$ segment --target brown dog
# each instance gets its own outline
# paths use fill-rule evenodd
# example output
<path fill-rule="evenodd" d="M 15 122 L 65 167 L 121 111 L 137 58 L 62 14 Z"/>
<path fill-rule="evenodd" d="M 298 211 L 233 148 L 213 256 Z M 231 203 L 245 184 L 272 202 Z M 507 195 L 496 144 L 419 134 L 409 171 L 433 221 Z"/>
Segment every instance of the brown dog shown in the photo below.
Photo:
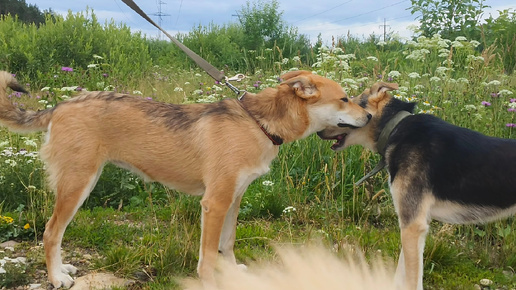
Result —
<path fill-rule="evenodd" d="M 279 144 L 300 139 L 327 128 L 351 126 L 363 127 L 372 116 L 358 105 L 350 102 L 341 87 L 334 81 L 301 70 L 282 75 L 284 81 L 275 88 L 268 88 L 257 94 L 246 93 L 242 100 L 230 99 L 208 104 L 172 105 L 112 92 L 88 92 L 43 111 L 24 111 L 13 106 L 6 96 L 6 87 L 22 90 L 10 73 L 0 71 L 0 122 L 12 130 L 21 132 L 47 131 L 45 142 L 41 149 L 41 156 L 46 163 L 50 184 L 56 192 L 56 202 L 53 214 L 45 229 L 44 242 L 49 280 L 56 287 L 73 285 L 73 281 L 69 274 L 75 272 L 75 267 L 62 264 L 60 249 L 64 231 L 78 209 L 94 187 L 105 163 L 110 162 L 134 172 L 148 180 L 158 181 L 165 185 L 192 195 L 202 195 L 202 230 L 198 272 L 205 285 L 214 285 L 214 268 L 218 251 L 228 261 L 236 264 L 233 248 L 235 240 L 236 221 L 242 196 L 249 184 L 255 179 L 268 171 L 270 162 L 278 155 Z"/>

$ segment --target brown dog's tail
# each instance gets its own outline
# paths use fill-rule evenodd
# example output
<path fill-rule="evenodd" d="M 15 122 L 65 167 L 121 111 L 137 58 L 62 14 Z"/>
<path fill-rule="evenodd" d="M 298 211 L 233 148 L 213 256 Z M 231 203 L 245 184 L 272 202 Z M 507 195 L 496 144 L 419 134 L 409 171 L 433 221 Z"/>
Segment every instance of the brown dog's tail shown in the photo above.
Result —
<path fill-rule="evenodd" d="M 26 132 L 43 131 L 47 130 L 49 124 L 52 116 L 53 109 L 54 108 L 40 111 L 27 111 L 14 106 L 7 96 L 7 89 L 8 87 L 16 91 L 27 93 L 27 91 L 20 85 L 19 85 L 14 76 L 9 73 L 4 71 L 0 71 L 0 124 L 13 131 L 20 132 Z"/>

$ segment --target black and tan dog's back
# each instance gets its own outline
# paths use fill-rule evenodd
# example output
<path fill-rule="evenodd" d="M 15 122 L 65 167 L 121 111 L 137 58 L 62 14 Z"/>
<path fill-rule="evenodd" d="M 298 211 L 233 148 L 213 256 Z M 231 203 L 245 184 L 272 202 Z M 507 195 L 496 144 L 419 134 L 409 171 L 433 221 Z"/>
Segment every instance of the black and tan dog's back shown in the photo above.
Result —
<path fill-rule="evenodd" d="M 401 101 L 391 96 L 387 91 L 397 89 L 397 84 L 377 83 L 371 88 L 352 100 L 373 114 L 373 118 L 369 124 L 364 127 L 356 129 L 328 129 L 318 133 L 322 139 L 334 139 L 338 141 L 332 148 L 337 151 L 354 144 L 359 144 L 381 154 L 385 160 L 389 175 L 389 183 L 395 207 L 398 214 L 401 230 L 402 249 L 396 273 L 397 283 L 407 289 L 415 289 L 422 290 L 423 252 L 424 244 L 430 221 L 434 219 L 444 222 L 461 224 L 489 222 L 516 213 L 516 140 L 489 137 L 471 130 L 452 125 L 434 116 L 424 114 L 412 115 L 414 104 Z"/>

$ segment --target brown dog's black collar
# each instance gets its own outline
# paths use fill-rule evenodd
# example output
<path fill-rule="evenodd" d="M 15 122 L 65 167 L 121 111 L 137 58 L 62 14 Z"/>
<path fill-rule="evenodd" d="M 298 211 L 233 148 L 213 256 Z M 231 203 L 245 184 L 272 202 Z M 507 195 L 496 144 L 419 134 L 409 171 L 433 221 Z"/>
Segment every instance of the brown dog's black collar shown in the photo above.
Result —
<path fill-rule="evenodd" d="M 265 135 L 270 139 L 273 144 L 278 146 L 283 144 L 283 139 L 279 136 L 272 134 L 269 133 L 263 126 L 250 112 L 244 105 L 241 101 L 244 98 L 245 94 L 245 92 L 243 95 L 239 97 L 237 101 L 240 105 L 248 114 L 257 124 Z"/>

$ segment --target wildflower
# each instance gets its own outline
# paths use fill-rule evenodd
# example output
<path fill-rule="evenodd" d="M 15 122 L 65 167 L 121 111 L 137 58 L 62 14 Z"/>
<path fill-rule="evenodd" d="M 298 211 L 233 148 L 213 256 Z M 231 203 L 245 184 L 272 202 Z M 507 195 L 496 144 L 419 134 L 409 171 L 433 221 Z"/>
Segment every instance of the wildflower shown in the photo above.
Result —
<path fill-rule="evenodd" d="M 138 90 L 134 90 L 132 93 L 136 95 L 142 95 L 142 92 Z"/>
<path fill-rule="evenodd" d="M 471 40 L 470 43 L 472 46 L 476 48 L 479 44 L 480 46 L 480 42 L 479 42 L 475 40 Z"/>
<path fill-rule="evenodd" d="M 468 104 L 470 105 L 465 105 L 464 108 L 466 111 L 476 110 L 476 106 L 474 105 Z"/>
<path fill-rule="evenodd" d="M 15 167 L 17 164 L 17 162 L 16 161 L 11 159 L 7 159 L 6 161 L 5 159 L 5 163 L 11 166 L 11 167 Z"/>
<path fill-rule="evenodd" d="M 512 123 L 507 123 L 506 126 L 507 127 L 513 128 L 516 127 L 516 124 Z"/>
<path fill-rule="evenodd" d="M 97 68 L 98 66 L 98 64 L 89 64 L 88 63 L 87 68 Z"/>
<path fill-rule="evenodd" d="M 458 48 L 464 47 L 464 46 L 461 42 L 457 41 L 453 41 L 452 44 L 453 47 Z"/>
<path fill-rule="evenodd" d="M 107 76 L 108 78 L 108 74 L 107 73 L 103 73 L 102 76 L 106 78 Z"/>
<path fill-rule="evenodd" d="M 482 101 L 481 104 L 486 107 L 491 106 L 491 103 L 486 101 Z"/>
<path fill-rule="evenodd" d="M 273 182 L 269 180 L 266 180 L 261 183 L 265 186 L 273 186 L 274 184 Z"/>
<path fill-rule="evenodd" d="M 505 89 L 500 90 L 498 93 L 500 96 L 509 96 L 513 94 L 513 92 Z"/>
<path fill-rule="evenodd" d="M 47 86 L 47 87 L 42 88 L 41 90 L 42 92 L 47 91 L 51 90 L 49 89 L 51 88 Z"/>
<path fill-rule="evenodd" d="M 516 112 L 516 108 L 508 108 L 507 111 L 510 112 Z"/>
<path fill-rule="evenodd" d="M 184 90 L 180 87 L 177 87 L 173 90 L 176 92 L 181 92 Z"/>
<path fill-rule="evenodd" d="M 494 98 L 499 96 L 499 94 L 495 92 L 491 93 L 490 96 Z"/>
<path fill-rule="evenodd" d="M 419 73 L 415 72 L 411 72 L 413 73 L 409 73 L 408 76 L 409 78 L 413 78 L 413 79 L 417 78 L 421 78 L 420 77 Z"/>
<path fill-rule="evenodd" d="M 73 68 L 69 67 L 62 67 L 61 70 L 64 71 L 69 72 L 73 72 Z"/>
<path fill-rule="evenodd" d="M 488 83 L 487 82 L 488 87 L 489 85 L 498 86 L 502 83 L 501 82 L 497 80 L 493 80 Z"/>
<path fill-rule="evenodd" d="M 467 84 L 469 84 L 469 80 L 465 78 L 459 78 L 458 77 L 457 82 Z"/>
<path fill-rule="evenodd" d="M 25 224 L 23 228 L 26 229 L 26 230 L 31 228 L 28 222 L 27 224 Z"/>
<path fill-rule="evenodd" d="M 388 73 L 388 77 L 393 78 L 393 79 L 401 76 L 401 73 L 398 71 L 391 71 Z"/>
<path fill-rule="evenodd" d="M 460 36 L 456 37 L 455 41 L 467 41 L 467 38 L 463 36 Z"/>
<path fill-rule="evenodd" d="M 2 221 L 7 224 L 10 224 L 14 222 L 13 218 L 6 216 L 0 216 L 0 222 Z"/>
<path fill-rule="evenodd" d="M 33 147 L 37 147 L 37 144 L 35 140 L 31 139 L 30 139 L 27 137 L 22 137 L 23 141 L 24 139 L 24 144 L 27 146 Z"/>
<path fill-rule="evenodd" d="M 63 87 L 60 89 L 62 92 L 69 91 L 76 91 L 78 87 L 79 86 L 73 86 L 69 87 Z"/>
<path fill-rule="evenodd" d="M 377 60 L 378 62 L 378 58 L 373 56 L 369 56 L 365 59 L 371 60 L 376 62 Z"/>
<path fill-rule="evenodd" d="M 435 71 L 435 73 L 441 75 L 445 75 L 446 73 L 449 69 L 450 68 L 444 67 L 437 67 Z"/>
<path fill-rule="evenodd" d="M 153 100 L 153 98 L 151 97 L 146 97 L 146 100 Z"/>
<path fill-rule="evenodd" d="M 291 212 L 295 212 L 296 210 L 296 208 L 291 206 L 287 206 L 283 211 L 284 214 L 291 213 Z"/>
<path fill-rule="evenodd" d="M 430 78 L 430 82 L 438 82 L 442 80 L 438 77 L 435 76 Z"/>

